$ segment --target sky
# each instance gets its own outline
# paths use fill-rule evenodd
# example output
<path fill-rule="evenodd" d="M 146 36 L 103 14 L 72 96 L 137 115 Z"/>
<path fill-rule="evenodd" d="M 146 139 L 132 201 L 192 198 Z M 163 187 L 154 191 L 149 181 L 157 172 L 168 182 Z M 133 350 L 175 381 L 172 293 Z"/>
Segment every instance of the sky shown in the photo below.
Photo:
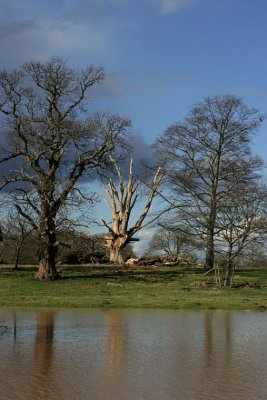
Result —
<path fill-rule="evenodd" d="M 33 59 L 45 61 L 54 56 L 58 56 L 68 61 L 69 65 L 76 68 L 82 68 L 89 64 L 105 67 L 107 79 L 99 89 L 92 93 L 91 104 L 88 110 L 107 110 L 126 116 L 134 122 L 132 130 L 137 136 L 141 144 L 151 144 L 169 125 L 184 118 L 190 107 L 207 96 L 226 93 L 242 97 L 247 106 L 254 106 L 267 114 L 267 0 L 45 0 L 0 0 L 0 67 L 13 68 Z M 253 149 L 267 161 L 267 122 L 265 121 L 254 140 Z"/>
<path fill-rule="evenodd" d="M 33 59 L 45 61 L 54 56 L 59 56 L 67 60 L 72 67 L 81 68 L 89 64 L 105 67 L 107 79 L 92 100 L 92 109 L 110 110 L 129 117 L 133 122 L 133 131 L 148 143 L 152 143 L 169 125 L 184 118 L 190 107 L 207 96 L 228 93 L 242 97 L 247 105 L 254 106 L 267 113 L 267 48 L 266 44 L 267 32 L 267 2 L 262 0 L 47 0 L 0 0 L 0 67 L 13 68 Z M 255 148 L 264 158 L 267 141 L 265 133 L 267 124 L 255 139 Z"/>

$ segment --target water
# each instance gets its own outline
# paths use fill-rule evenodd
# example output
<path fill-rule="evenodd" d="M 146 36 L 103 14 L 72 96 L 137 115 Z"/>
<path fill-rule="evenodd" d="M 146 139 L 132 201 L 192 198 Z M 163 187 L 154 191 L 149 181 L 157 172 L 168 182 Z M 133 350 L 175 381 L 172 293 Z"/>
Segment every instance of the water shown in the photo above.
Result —
<path fill-rule="evenodd" d="M 11 400 L 154 400 L 267 400 L 267 313 L 237 312 L 217 312 L 137 311 L 71 311 L 45 310 L 27 311 L 0 310 L 0 325 L 4 323 L 11 327 L 10 331 L 0 336 L 0 399 Z"/>

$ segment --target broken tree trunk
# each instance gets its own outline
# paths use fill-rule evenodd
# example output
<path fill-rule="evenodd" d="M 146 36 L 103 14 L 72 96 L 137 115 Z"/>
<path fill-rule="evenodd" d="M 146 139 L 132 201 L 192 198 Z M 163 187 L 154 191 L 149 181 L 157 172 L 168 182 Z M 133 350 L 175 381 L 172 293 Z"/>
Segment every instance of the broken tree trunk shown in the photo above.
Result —
<path fill-rule="evenodd" d="M 116 263 L 124 263 L 123 253 L 125 248 L 130 242 L 139 240 L 133 237 L 139 230 L 155 221 L 159 216 L 156 217 L 144 224 L 144 221 L 148 214 L 153 200 L 156 195 L 158 189 L 163 177 L 160 168 L 157 171 L 154 177 L 149 195 L 143 210 L 137 219 L 136 223 L 131 227 L 129 227 L 129 220 L 133 209 L 136 203 L 139 193 L 138 194 L 139 180 L 133 176 L 133 160 L 131 159 L 130 163 L 128 179 L 127 183 L 124 181 L 121 170 L 116 161 L 112 158 L 111 158 L 117 174 L 119 183 L 118 184 L 118 189 L 112 179 L 108 179 L 108 187 L 105 191 L 110 199 L 104 199 L 108 205 L 112 213 L 112 223 L 108 224 L 102 218 L 103 223 L 108 229 L 108 234 L 106 238 L 106 242 L 110 252 L 110 261 Z"/>

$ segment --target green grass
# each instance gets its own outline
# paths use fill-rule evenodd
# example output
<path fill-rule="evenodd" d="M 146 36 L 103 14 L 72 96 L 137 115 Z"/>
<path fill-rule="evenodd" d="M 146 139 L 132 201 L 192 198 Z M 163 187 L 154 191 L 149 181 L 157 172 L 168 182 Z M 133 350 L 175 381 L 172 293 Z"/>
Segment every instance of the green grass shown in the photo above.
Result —
<path fill-rule="evenodd" d="M 61 273 L 62 279 L 52 282 L 39 282 L 34 279 L 35 268 L 23 268 L 18 271 L 13 271 L 12 268 L 4 267 L 0 268 L 0 307 L 29 307 L 98 308 L 151 308 L 192 309 L 196 310 L 207 309 L 250 310 L 267 310 L 267 270 L 260 269 L 254 270 L 236 271 L 235 283 L 249 282 L 249 288 L 218 288 L 214 283 L 213 275 L 205 275 L 202 270 L 180 269 L 176 267 L 130 267 L 108 266 L 78 266 L 76 267 L 63 267 Z"/>

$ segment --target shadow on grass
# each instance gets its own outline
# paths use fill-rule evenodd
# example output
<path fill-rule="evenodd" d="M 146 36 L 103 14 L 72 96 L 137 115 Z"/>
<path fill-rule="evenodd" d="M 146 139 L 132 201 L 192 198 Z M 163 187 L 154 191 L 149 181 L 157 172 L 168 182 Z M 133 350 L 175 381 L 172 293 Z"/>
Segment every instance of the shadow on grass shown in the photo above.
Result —
<path fill-rule="evenodd" d="M 122 265 L 87 265 L 83 266 L 77 265 L 65 265 L 58 268 L 60 276 L 60 280 L 85 280 L 89 279 L 95 281 L 110 281 L 118 283 L 133 282 L 147 283 L 168 282 L 192 275 L 203 275 L 203 270 L 188 269 L 176 267 L 143 266 L 133 267 L 126 267 Z M 33 276 L 37 269 L 37 266 L 22 266 L 15 270 L 12 266 L 2 266 L 0 269 L 0 277 L 23 277 L 31 275 Z"/>
<path fill-rule="evenodd" d="M 118 282 L 151 282 L 161 282 L 175 280 L 179 277 L 183 277 L 187 272 L 181 269 L 174 268 L 150 267 L 128 268 L 115 266 L 111 266 L 105 267 L 100 266 L 98 267 L 65 267 L 62 271 L 62 279 L 81 279 L 106 280 Z M 190 274 L 194 273 L 191 269 Z"/>
<path fill-rule="evenodd" d="M 34 269 L 26 269 L 28 270 L 22 269 L 15 269 L 17 270 L 11 269 L 1 269 L 0 272 L 0 279 L 14 280 L 22 278 L 21 279 L 27 278 L 26 279 L 32 278 L 33 280 L 35 279 L 36 269 L 32 268 Z"/>

